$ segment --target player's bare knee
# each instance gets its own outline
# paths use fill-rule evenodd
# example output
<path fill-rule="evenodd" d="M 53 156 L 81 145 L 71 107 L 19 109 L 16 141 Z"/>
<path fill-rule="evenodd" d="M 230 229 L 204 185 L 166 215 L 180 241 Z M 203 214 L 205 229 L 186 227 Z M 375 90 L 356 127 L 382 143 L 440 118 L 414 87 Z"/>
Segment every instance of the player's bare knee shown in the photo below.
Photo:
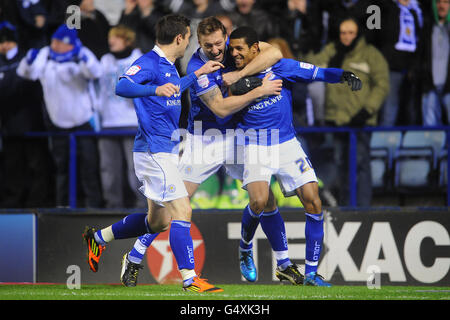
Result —
<path fill-rule="evenodd" d="M 320 214 L 322 211 L 322 204 L 321 199 L 317 196 L 310 199 L 304 199 L 306 200 L 304 204 L 305 210 L 307 212 L 313 214 Z"/>
<path fill-rule="evenodd" d="M 152 223 L 151 225 L 150 223 L 150 228 L 153 233 L 157 233 L 165 231 L 164 228 L 164 226 L 159 223 Z"/>
<path fill-rule="evenodd" d="M 177 212 L 173 213 L 172 218 L 174 220 L 191 221 L 192 213 L 192 209 L 189 204 L 178 208 Z"/>
<path fill-rule="evenodd" d="M 151 230 L 154 232 L 163 232 L 168 230 L 170 226 L 171 220 L 171 218 L 169 217 L 162 217 L 156 221 L 152 221 L 152 222 L 150 225 Z"/>
<path fill-rule="evenodd" d="M 250 199 L 250 203 L 249 203 L 251 211 L 258 214 L 264 210 L 267 204 L 267 198 L 265 197 L 256 197 L 252 199 Z"/>
<path fill-rule="evenodd" d="M 155 211 L 155 212 L 151 214 L 149 213 L 147 218 L 148 220 L 149 226 L 152 232 L 163 232 L 169 229 L 171 221 L 171 216 L 168 214 L 164 212 L 159 211 Z"/>
<path fill-rule="evenodd" d="M 192 213 L 192 209 L 190 205 L 185 208 L 184 209 L 184 213 L 187 221 L 191 221 Z"/>

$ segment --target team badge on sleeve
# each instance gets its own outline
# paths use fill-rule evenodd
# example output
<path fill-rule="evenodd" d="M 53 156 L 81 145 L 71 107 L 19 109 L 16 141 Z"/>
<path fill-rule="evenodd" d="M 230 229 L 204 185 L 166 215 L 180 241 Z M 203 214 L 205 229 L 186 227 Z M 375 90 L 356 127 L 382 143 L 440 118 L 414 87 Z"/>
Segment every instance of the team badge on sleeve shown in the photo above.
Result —
<path fill-rule="evenodd" d="M 207 76 L 208 75 L 203 75 L 199 77 L 197 81 L 198 85 L 202 88 L 207 88 L 209 84 L 209 80 Z"/>
<path fill-rule="evenodd" d="M 134 65 L 132 66 L 127 70 L 125 74 L 128 75 L 132 76 L 133 75 L 137 74 L 141 69 L 142 68 L 138 65 Z"/>
<path fill-rule="evenodd" d="M 300 68 L 307 69 L 313 69 L 314 67 L 315 66 L 309 63 L 301 62 L 300 63 Z"/>

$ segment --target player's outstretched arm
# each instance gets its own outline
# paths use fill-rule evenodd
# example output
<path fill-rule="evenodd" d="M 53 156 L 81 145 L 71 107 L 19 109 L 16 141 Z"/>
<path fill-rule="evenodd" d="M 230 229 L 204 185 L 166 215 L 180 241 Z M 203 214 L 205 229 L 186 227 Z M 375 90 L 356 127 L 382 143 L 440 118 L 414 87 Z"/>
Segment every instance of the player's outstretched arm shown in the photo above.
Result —
<path fill-rule="evenodd" d="M 150 96 L 161 96 L 170 97 L 177 93 L 181 93 L 193 83 L 199 76 L 213 72 L 214 72 L 224 67 L 221 63 L 212 61 L 210 61 L 194 72 L 180 79 L 180 87 L 177 86 L 171 83 L 167 83 L 161 86 L 142 85 L 131 81 L 125 77 L 120 79 L 116 86 L 116 95 L 127 98 L 134 98 Z"/>
<path fill-rule="evenodd" d="M 179 92 L 179 87 L 171 83 L 167 83 L 163 85 L 159 86 L 144 85 L 135 83 L 126 78 L 121 78 L 116 86 L 116 95 L 127 98 L 134 98 L 150 96 L 161 96 L 170 97 Z"/>
<path fill-rule="evenodd" d="M 329 83 L 342 83 L 347 82 L 353 92 L 362 89 L 362 81 L 352 72 L 337 68 L 323 68 L 307 63 L 290 59 L 285 59 L 284 62 L 280 67 L 288 81 L 303 81 L 307 82 L 316 81 L 321 81 Z"/>
<path fill-rule="evenodd" d="M 172 83 L 167 83 L 165 84 L 157 87 L 155 91 L 156 96 L 161 96 L 170 97 L 177 93 L 179 93 L 180 89 L 180 88 Z"/>
<path fill-rule="evenodd" d="M 268 43 L 259 41 L 260 53 L 248 64 L 241 70 L 238 70 L 222 74 L 223 81 L 226 86 L 229 86 L 236 82 L 242 78 L 262 72 L 276 63 L 283 57 L 281 51 L 277 48 L 273 46 Z"/>
<path fill-rule="evenodd" d="M 217 87 L 200 96 L 201 100 L 206 104 L 215 115 L 222 118 L 239 111 L 258 98 L 265 96 L 278 95 L 281 93 L 282 85 L 282 80 L 269 80 L 271 73 L 268 73 L 262 81 L 261 85 L 242 95 L 236 96 L 231 96 L 224 98 L 219 88 Z"/>
<path fill-rule="evenodd" d="M 115 92 L 116 95 L 127 98 L 136 98 L 141 97 L 152 96 L 156 95 L 157 86 L 144 85 L 136 83 L 131 81 L 125 77 L 122 77 L 116 85 Z"/>
<path fill-rule="evenodd" d="M 352 91 L 359 91 L 362 87 L 362 81 L 352 72 L 341 69 L 335 68 L 318 68 L 315 79 L 313 80 L 320 81 L 324 81 L 330 83 L 342 83 L 346 82 L 350 86 Z"/>

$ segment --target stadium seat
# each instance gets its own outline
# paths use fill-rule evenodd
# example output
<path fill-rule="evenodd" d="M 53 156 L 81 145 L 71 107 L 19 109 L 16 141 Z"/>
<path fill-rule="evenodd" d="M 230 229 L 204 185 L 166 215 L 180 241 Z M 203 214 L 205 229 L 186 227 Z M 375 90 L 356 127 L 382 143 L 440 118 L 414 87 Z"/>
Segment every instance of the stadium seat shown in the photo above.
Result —
<path fill-rule="evenodd" d="M 391 183 L 391 178 L 390 180 L 392 170 L 393 156 L 395 150 L 399 148 L 401 141 L 402 134 L 401 131 L 389 131 L 383 132 L 375 131 L 371 137 L 370 148 L 371 162 L 372 184 L 375 191 L 380 190 L 386 191 Z"/>
<path fill-rule="evenodd" d="M 439 155 L 445 144 L 445 140 L 446 135 L 444 131 L 408 131 L 404 133 L 401 145 L 396 151 L 394 156 L 395 166 L 395 175 L 394 186 L 400 191 L 411 191 L 417 189 L 424 191 L 432 191 L 437 186 L 435 177 L 437 176 L 437 164 Z"/>

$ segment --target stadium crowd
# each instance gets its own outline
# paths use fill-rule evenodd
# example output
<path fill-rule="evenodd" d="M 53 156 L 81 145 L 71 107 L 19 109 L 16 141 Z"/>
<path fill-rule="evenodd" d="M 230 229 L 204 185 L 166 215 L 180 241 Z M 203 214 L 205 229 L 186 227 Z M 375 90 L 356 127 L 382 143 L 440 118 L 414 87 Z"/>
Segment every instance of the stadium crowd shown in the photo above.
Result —
<path fill-rule="evenodd" d="M 326 67 L 350 69 L 363 80 L 363 91 L 356 93 L 341 90 L 339 86 L 328 86 L 323 83 L 297 84 L 293 103 L 296 126 L 364 127 L 368 126 L 424 125 L 429 126 L 450 124 L 450 58 L 450 0 L 129 0 L 105 2 L 90 0 L 0 0 L 0 208 L 68 207 L 69 155 L 68 133 L 78 131 L 136 130 L 137 122 L 132 102 L 114 95 L 115 81 L 137 57 L 153 48 L 155 41 L 155 23 L 162 16 L 172 12 L 182 14 L 191 19 L 192 37 L 185 56 L 176 64 L 180 74 L 185 75 L 188 60 L 198 47 L 195 29 L 202 18 L 217 15 L 230 32 L 234 27 L 251 26 L 257 31 L 260 39 L 280 48 L 284 56 Z M 117 208 L 146 206 L 145 199 L 138 191 L 138 183 L 132 167 L 131 153 L 132 137 L 103 137 L 78 137 L 77 149 L 79 164 L 79 207 L 100 207 Z M 337 135 L 304 135 L 302 142 L 317 165 L 319 178 L 323 175 L 326 188 L 331 189 L 338 200 L 329 199 L 328 204 L 347 205 L 349 200 L 346 186 L 348 138 Z M 358 205 L 369 206 L 372 200 L 369 151 L 370 133 L 358 135 L 358 188 Z M 221 188 L 206 187 L 204 199 L 192 199 L 200 204 L 213 196 L 211 189 L 230 197 L 226 200 L 222 198 L 210 205 L 225 208 L 238 198 L 240 209 L 247 200 L 236 182 L 230 182 L 221 174 L 216 178 Z M 80 29 L 70 29 L 63 25 L 69 17 L 67 9 L 70 5 L 79 6 L 81 15 Z M 184 94 L 180 127 L 185 127 L 189 101 L 188 94 Z M 48 137 L 24 137 L 25 133 L 34 132 L 64 133 Z M 335 158 L 316 156 L 330 146 Z M 118 19 L 107 18 L 105 9 L 115 11 Z M 67 43 L 74 50 L 64 50 Z M 339 171 L 326 166 L 339 166 Z"/>

